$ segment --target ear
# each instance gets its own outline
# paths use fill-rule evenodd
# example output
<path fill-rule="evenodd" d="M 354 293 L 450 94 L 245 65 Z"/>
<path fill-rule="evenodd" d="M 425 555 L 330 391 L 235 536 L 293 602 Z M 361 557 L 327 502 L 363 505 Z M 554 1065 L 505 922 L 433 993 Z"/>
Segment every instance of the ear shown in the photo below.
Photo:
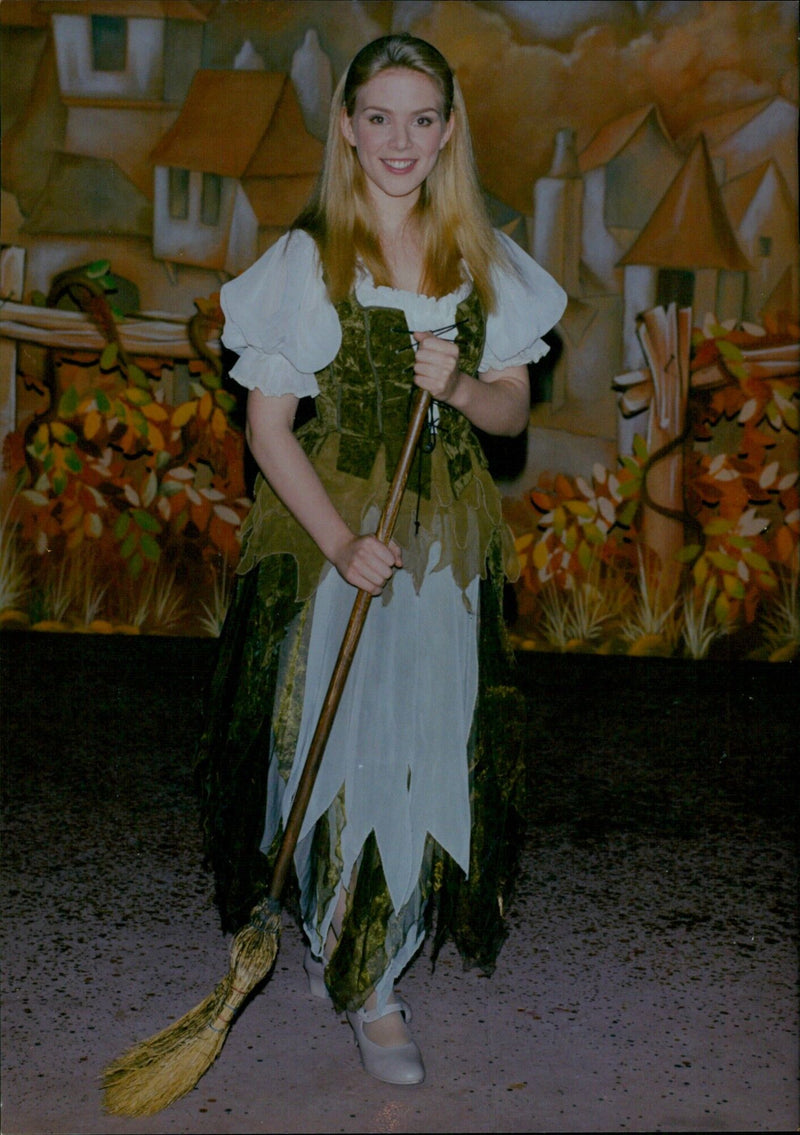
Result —
<path fill-rule="evenodd" d="M 352 146 L 356 146 L 356 141 L 352 126 L 352 123 L 345 107 L 342 107 L 340 117 L 340 129 L 347 142 Z"/>
<path fill-rule="evenodd" d="M 442 150 L 449 140 L 453 132 L 455 125 L 455 118 L 453 112 L 451 115 L 447 123 L 439 149 Z"/>

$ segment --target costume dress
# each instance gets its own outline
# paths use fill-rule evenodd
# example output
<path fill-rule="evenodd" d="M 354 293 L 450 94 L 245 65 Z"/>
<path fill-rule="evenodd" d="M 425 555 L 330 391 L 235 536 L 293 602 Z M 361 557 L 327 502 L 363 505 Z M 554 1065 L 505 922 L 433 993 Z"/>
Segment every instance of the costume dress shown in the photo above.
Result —
<path fill-rule="evenodd" d="M 435 951 L 451 933 L 465 960 L 491 969 L 505 933 L 501 905 L 513 878 L 524 778 L 521 742 L 522 705 L 507 673 L 510 660 L 502 624 L 502 583 L 515 572 L 513 545 L 477 436 L 465 416 L 436 403 L 394 530 L 405 563 L 370 608 L 299 834 L 294 861 L 298 885 L 297 911 L 314 953 L 320 957 L 341 887 L 349 892 L 342 929 L 325 974 L 336 1007 L 356 1009 L 374 987 L 381 1007 L 436 916 Z M 460 368 L 471 375 L 536 361 L 548 350 L 541 338 L 561 316 L 566 298 L 561 288 L 509 239 L 498 233 L 509 266 L 495 272 L 496 312 L 486 317 L 468 278 L 456 292 L 438 299 L 378 286 L 362 271 L 352 294 L 334 307 L 324 289 L 315 242 L 297 230 L 284 237 L 242 275 L 223 287 L 224 344 L 239 356 L 230 374 L 249 390 L 314 398 L 316 413 L 296 433 L 333 501 L 353 531 L 374 531 L 403 440 L 413 391 L 414 330 L 434 331 L 459 343 Z M 243 535 L 237 586 L 223 633 L 199 764 L 208 854 L 215 870 L 224 926 L 237 929 L 265 888 L 355 596 L 260 476 Z"/>

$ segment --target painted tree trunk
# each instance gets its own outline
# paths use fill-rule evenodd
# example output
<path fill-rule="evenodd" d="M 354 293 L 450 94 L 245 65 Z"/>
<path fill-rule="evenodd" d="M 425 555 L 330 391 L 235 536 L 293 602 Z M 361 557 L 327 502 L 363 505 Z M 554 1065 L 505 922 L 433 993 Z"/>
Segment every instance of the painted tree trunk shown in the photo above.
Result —
<path fill-rule="evenodd" d="M 671 304 L 668 308 L 658 307 L 645 312 L 639 321 L 638 334 L 652 378 L 653 388 L 647 435 L 648 461 L 645 468 L 643 490 L 643 544 L 653 554 L 658 568 L 654 583 L 662 609 L 674 600 L 680 582 L 681 566 L 675 557 L 684 543 L 684 447 L 687 417 L 692 310 Z"/>

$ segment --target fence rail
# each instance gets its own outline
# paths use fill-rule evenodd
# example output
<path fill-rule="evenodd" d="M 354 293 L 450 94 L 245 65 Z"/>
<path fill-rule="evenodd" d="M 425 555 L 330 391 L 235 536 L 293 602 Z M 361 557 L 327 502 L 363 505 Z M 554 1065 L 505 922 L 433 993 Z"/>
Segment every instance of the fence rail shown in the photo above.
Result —
<path fill-rule="evenodd" d="M 101 352 L 107 344 L 106 339 L 88 314 L 53 308 L 46 308 L 7 300 L 0 302 L 0 336 L 12 340 L 29 342 L 56 349 L 72 349 Z M 199 358 L 196 346 L 190 340 L 188 330 L 189 319 L 160 312 L 146 313 L 119 322 L 116 327 L 121 346 L 128 354 L 179 359 Z M 211 354 L 220 355 L 219 339 L 215 337 L 206 342 L 205 347 Z"/>

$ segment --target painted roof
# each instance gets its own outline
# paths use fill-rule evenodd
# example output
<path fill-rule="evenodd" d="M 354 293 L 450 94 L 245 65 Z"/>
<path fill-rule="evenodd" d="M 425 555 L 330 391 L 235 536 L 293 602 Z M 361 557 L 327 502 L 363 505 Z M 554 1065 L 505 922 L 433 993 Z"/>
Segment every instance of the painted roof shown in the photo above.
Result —
<path fill-rule="evenodd" d="M 315 172 L 320 167 L 323 148 L 306 130 L 293 86 L 286 74 L 251 70 L 201 70 L 196 72 L 179 117 L 151 153 L 153 163 L 238 178 L 245 176 L 285 176 Z"/>
<path fill-rule="evenodd" d="M 94 158 L 59 152 L 53 160 L 46 188 L 36 201 L 32 211 L 22 228 L 24 232 L 54 235 L 132 236 L 152 238 L 152 204 L 112 160 Z"/>
<path fill-rule="evenodd" d="M 296 218 L 308 200 L 316 180 L 316 174 L 281 177 L 266 177 L 244 178 L 242 185 L 260 226 L 289 227 Z"/>
<path fill-rule="evenodd" d="M 217 5 L 217 0 L 39 0 L 38 7 L 40 11 L 79 15 L 101 15 L 140 18 L 144 17 L 177 19 L 193 21 L 206 21 Z"/>
<path fill-rule="evenodd" d="M 754 120 L 774 101 L 770 96 L 765 98 L 703 119 L 693 124 L 682 136 L 681 141 L 693 139 L 703 133 L 711 150 Z"/>
<path fill-rule="evenodd" d="M 741 249 L 731 226 L 713 170 L 705 138 L 701 135 L 642 232 L 620 261 L 620 265 L 650 265 L 666 268 L 709 268 L 742 271 L 750 270 L 751 266 Z"/>
<path fill-rule="evenodd" d="M 783 202 L 784 207 L 792 212 L 794 208 L 790 192 L 782 173 L 774 161 L 770 160 L 762 163 L 757 167 L 723 185 L 721 189 L 723 199 L 730 219 L 733 225 L 738 228 L 756 194 L 768 176 L 774 180 L 774 192 Z"/>
<path fill-rule="evenodd" d="M 36 0 L 17 0 L 13 3 L 0 3 L 0 26 L 36 27 L 43 28 L 49 26 L 49 20 L 47 14 L 41 10 Z"/>
<path fill-rule="evenodd" d="M 655 104 L 651 104 L 617 118 L 603 126 L 594 136 L 589 144 L 581 152 L 578 159 L 580 170 L 585 173 L 592 169 L 606 164 L 620 152 L 635 135 L 640 128 L 650 117 L 667 142 L 671 143 L 672 139 Z"/>

